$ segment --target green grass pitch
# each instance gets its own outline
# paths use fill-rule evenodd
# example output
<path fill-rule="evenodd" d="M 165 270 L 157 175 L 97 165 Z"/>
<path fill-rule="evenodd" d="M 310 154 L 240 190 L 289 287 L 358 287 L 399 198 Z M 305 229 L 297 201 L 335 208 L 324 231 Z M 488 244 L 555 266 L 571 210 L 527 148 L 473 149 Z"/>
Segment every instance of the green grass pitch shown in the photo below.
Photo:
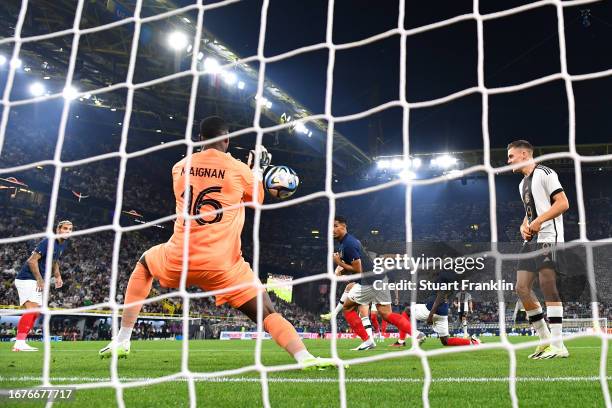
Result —
<path fill-rule="evenodd" d="M 564 406 L 597 407 L 604 406 L 604 397 L 598 380 L 601 342 L 598 338 L 582 338 L 566 342 L 572 356 L 568 359 L 534 361 L 526 359 L 532 348 L 517 350 L 517 393 L 520 405 L 529 407 Z M 430 388 L 429 399 L 432 407 L 498 407 L 511 406 L 507 377 L 509 372 L 509 354 L 503 349 L 488 350 L 471 348 L 469 352 L 431 356 L 429 360 L 433 381 Z M 380 407 L 421 406 L 423 369 L 419 357 L 404 356 L 386 360 L 352 365 L 346 371 L 347 407 Z M 338 371 L 306 372 L 293 370 L 268 374 L 270 403 L 274 407 L 339 407 Z M 108 380 L 110 376 L 110 361 L 98 359 L 97 352 L 106 342 L 63 342 L 52 344 L 51 381 L 55 384 L 83 383 Z M 153 378 L 180 372 L 182 341 L 134 341 L 130 358 L 118 362 L 118 374 L 122 380 Z M 262 407 L 262 390 L 257 372 L 248 372 L 217 381 L 197 381 L 195 385 L 198 406 L 221 407 Z M 197 373 L 235 369 L 254 364 L 255 341 L 207 341 L 190 341 L 189 369 Z M 0 388 L 7 390 L 39 385 L 43 363 L 43 353 L 12 353 L 10 343 L 0 343 Z M 125 388 L 123 397 L 127 407 L 185 407 L 189 405 L 188 382 L 177 380 L 145 387 Z M 76 390 L 74 401 L 53 404 L 57 407 L 117 407 L 114 388 Z M 337 341 L 341 358 L 352 358 L 393 352 L 390 339 L 368 352 L 349 351 L 359 342 L 355 340 Z M 263 341 L 262 361 L 266 365 L 291 364 L 293 360 L 271 341 Z M 310 340 L 305 343 L 312 353 L 319 356 L 331 356 L 330 341 Z M 44 402 L 9 401 L 5 396 L 0 402 L 2 407 L 44 407 Z M 436 339 L 429 339 L 423 346 L 427 350 L 443 347 Z M 528 340 L 523 338 L 512 338 L 513 343 Z M 484 338 L 485 342 L 500 341 L 496 338 Z"/>

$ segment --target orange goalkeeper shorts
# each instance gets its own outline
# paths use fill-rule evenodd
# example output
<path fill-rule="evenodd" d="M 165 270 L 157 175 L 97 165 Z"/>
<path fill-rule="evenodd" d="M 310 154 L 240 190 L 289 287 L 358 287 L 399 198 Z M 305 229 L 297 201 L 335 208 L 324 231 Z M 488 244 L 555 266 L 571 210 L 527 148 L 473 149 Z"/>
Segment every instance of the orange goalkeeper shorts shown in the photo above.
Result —
<path fill-rule="evenodd" d="M 206 291 L 213 291 L 225 289 L 239 285 L 244 285 L 239 288 L 215 295 L 217 306 L 227 303 L 234 308 L 238 308 L 248 301 L 257 296 L 258 290 L 255 284 L 255 276 L 249 264 L 241 257 L 239 261 L 228 270 L 208 271 L 192 270 L 188 271 L 186 286 L 197 286 Z M 181 270 L 168 267 L 165 254 L 165 244 L 161 244 L 151 248 L 144 253 L 145 260 L 148 268 L 153 277 L 159 280 L 161 286 L 167 288 L 180 288 Z"/>

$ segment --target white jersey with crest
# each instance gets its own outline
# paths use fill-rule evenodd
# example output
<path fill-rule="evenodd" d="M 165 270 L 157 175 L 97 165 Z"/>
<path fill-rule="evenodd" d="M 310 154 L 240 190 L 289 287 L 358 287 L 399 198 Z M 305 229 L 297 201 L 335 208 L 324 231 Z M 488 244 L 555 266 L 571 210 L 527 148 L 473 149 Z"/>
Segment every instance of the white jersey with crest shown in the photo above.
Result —
<path fill-rule="evenodd" d="M 519 189 L 525 209 L 528 222 L 532 222 L 536 218 L 550 209 L 552 205 L 552 197 L 560 192 L 564 191 L 560 183 L 556 172 L 545 166 L 541 165 L 537 165 L 529 176 L 524 177 L 519 186 Z M 542 223 L 540 231 L 537 236 L 537 242 L 547 243 L 564 242 L 563 217 L 560 215 L 555 218 Z"/>

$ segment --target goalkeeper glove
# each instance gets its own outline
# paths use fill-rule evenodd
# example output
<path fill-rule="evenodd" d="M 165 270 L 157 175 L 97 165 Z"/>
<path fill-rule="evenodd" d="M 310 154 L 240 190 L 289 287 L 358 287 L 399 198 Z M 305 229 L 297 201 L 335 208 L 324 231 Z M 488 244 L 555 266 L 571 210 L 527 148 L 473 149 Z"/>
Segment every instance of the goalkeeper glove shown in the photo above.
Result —
<path fill-rule="evenodd" d="M 250 150 L 249 153 L 247 163 L 250 169 L 255 168 L 258 161 L 260 171 L 262 172 L 269 166 L 271 162 L 272 156 L 262 144 L 260 151 L 258 156 L 255 150 Z"/>

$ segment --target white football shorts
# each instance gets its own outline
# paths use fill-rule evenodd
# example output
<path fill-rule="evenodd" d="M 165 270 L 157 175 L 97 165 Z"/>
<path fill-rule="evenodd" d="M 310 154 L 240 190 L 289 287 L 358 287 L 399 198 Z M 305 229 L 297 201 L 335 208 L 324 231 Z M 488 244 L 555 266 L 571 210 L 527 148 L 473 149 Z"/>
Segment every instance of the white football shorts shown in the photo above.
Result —
<path fill-rule="evenodd" d="M 20 306 L 22 306 L 26 301 L 30 301 L 39 305 L 42 305 L 42 291 L 37 290 L 37 280 L 20 279 L 16 279 L 15 284 L 18 293 Z"/>
<path fill-rule="evenodd" d="M 438 334 L 439 337 L 444 337 L 449 336 L 448 316 L 443 316 L 434 314 L 433 319 L 433 328 L 434 332 Z M 415 319 L 421 321 L 427 321 L 430 311 L 425 304 L 416 304 L 412 310 L 415 315 Z"/>
<path fill-rule="evenodd" d="M 391 304 L 391 295 L 389 289 L 381 290 L 376 290 L 373 285 L 355 284 L 349 292 L 348 297 L 351 301 L 361 305 L 379 304 L 386 305 Z"/>

